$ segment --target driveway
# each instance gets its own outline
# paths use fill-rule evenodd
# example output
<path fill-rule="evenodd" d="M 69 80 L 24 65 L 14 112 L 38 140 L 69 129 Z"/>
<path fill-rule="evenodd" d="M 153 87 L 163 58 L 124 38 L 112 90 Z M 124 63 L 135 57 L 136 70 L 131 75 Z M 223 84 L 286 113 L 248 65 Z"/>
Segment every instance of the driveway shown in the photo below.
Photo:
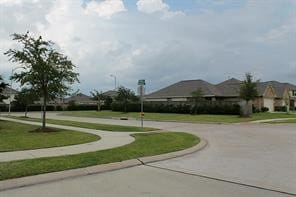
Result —
<path fill-rule="evenodd" d="M 92 178 L 99 181 L 104 176 L 110 178 L 110 182 L 115 181 L 113 189 L 108 186 L 108 181 L 99 186 L 102 190 L 97 189 L 98 193 L 107 190 L 111 193 L 114 191 L 120 191 L 125 189 L 126 193 L 133 191 L 137 192 L 146 191 L 139 185 L 147 183 L 147 196 L 168 196 L 169 193 L 156 193 L 165 189 L 170 190 L 174 196 L 180 196 L 178 191 L 187 188 L 194 192 L 204 191 L 207 195 L 201 196 L 238 196 L 237 192 L 241 192 L 240 188 L 246 189 L 246 193 L 241 193 L 241 196 L 286 196 L 285 193 L 296 194 L 296 125 L 280 124 L 252 124 L 248 123 L 240 124 L 201 124 L 146 121 L 145 126 L 156 127 L 172 131 L 186 131 L 197 135 L 208 140 L 208 145 L 204 150 L 182 157 L 154 163 L 149 166 L 143 166 L 102 174 L 70 180 L 65 180 L 65 184 L 75 184 L 86 179 L 92 183 Z M 57 116 L 53 112 L 49 118 L 65 119 L 112 124 L 136 125 L 140 124 L 135 120 L 126 121 L 97 119 L 95 118 L 80 118 Z M 116 190 L 116 183 L 119 183 L 122 179 L 122 189 Z M 49 188 L 54 186 L 58 187 L 58 183 L 51 183 L 44 187 Z M 124 178 L 116 180 L 117 177 L 123 176 Z M 194 196 L 193 193 L 189 194 L 183 196 Z M 133 175 L 138 178 L 132 179 Z M 138 186 L 136 190 L 133 185 Z"/>

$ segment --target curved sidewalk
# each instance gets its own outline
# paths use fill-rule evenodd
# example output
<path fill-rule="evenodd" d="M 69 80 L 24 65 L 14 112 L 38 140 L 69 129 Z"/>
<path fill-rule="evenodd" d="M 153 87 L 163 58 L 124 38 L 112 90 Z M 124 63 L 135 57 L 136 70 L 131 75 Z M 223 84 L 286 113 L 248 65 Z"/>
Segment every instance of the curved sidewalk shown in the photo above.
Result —
<path fill-rule="evenodd" d="M 100 140 L 88 143 L 59 147 L 48 148 L 31 150 L 18 151 L 8 152 L 4 152 L 0 153 L 0 162 L 13 161 L 17 160 L 37 158 L 57 156 L 78 154 L 81 153 L 96 151 L 101 150 L 108 149 L 125 145 L 133 142 L 134 138 L 130 136 L 131 132 L 109 132 L 98 130 L 75 127 L 58 125 L 50 124 L 46 124 L 50 127 L 58 128 L 62 129 L 78 131 L 88 133 L 94 134 L 100 136 L 101 138 Z M 41 123 L 12 119 L 10 118 L 0 117 L 1 120 L 4 120 L 33 125 L 40 125 Z"/>

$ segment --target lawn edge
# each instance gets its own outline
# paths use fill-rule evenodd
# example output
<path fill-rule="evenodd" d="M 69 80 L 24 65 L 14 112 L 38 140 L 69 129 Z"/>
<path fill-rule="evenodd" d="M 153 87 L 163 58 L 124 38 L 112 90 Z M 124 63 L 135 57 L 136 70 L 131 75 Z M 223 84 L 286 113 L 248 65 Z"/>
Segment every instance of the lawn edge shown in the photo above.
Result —
<path fill-rule="evenodd" d="M 35 185 L 51 182 L 67 179 L 95 174 L 107 172 L 137 166 L 144 165 L 150 163 L 169 159 L 184 156 L 201 150 L 207 146 L 208 142 L 204 139 L 200 138 L 200 142 L 194 146 L 183 150 L 169 153 L 152 156 L 144 157 L 140 157 L 140 158 L 111 163 L 92 166 L 56 172 L 42 174 L 24 177 L 11 179 L 0 181 L 0 191 Z"/>

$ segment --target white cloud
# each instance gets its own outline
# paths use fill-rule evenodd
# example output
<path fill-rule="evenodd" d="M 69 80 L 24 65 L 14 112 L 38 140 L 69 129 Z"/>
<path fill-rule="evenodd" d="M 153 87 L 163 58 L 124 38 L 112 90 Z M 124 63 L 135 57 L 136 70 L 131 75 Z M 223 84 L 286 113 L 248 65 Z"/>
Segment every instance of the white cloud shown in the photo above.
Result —
<path fill-rule="evenodd" d="M 14 6 L 18 6 L 23 4 L 26 3 L 37 3 L 40 1 L 38 0 L 0 0 L 0 5 L 8 7 Z"/>
<path fill-rule="evenodd" d="M 236 77 L 242 77 L 245 71 L 251 71 L 262 80 L 280 80 L 295 83 L 295 49 L 296 42 L 292 26 L 296 17 L 293 10 L 289 12 L 287 9 L 294 9 L 289 0 L 269 0 L 268 4 L 262 4 L 254 6 L 243 6 L 218 11 L 214 9 L 207 12 L 191 13 L 181 17 L 170 18 L 170 20 L 157 20 L 149 14 L 130 11 L 120 17 L 112 17 L 107 20 L 103 16 L 99 17 L 98 13 L 92 10 L 92 14 L 86 14 L 87 4 L 83 5 L 82 1 L 62 0 L 43 0 L 36 3 L 28 3 L 24 6 L 15 5 L 10 7 L 0 6 L 0 23 L 1 27 L 0 34 L 0 72 L 7 80 L 11 71 L 11 65 L 3 54 L 7 49 L 16 47 L 9 36 L 13 32 L 24 33 L 28 30 L 36 35 L 40 35 L 57 43 L 63 53 L 69 57 L 77 67 L 80 77 L 81 84 L 76 87 L 87 93 L 94 89 L 108 90 L 113 88 L 114 82 L 110 74 L 116 75 L 119 83 L 130 88 L 136 87 L 137 80 L 143 78 L 147 80 L 147 93 L 179 80 L 200 78 L 214 82 L 221 81 L 229 76 Z M 150 13 L 161 17 L 175 13 L 166 5 L 160 4 L 160 8 L 150 8 Z M 264 42 L 253 42 L 257 37 L 271 38 L 281 44 L 269 44 L 268 39 Z M 97 5 L 106 1 L 97 1 Z"/>
<path fill-rule="evenodd" d="M 146 13 L 152 13 L 160 11 L 168 10 L 169 8 L 170 7 L 161 0 L 139 0 L 137 3 L 137 7 L 139 11 Z"/>
<path fill-rule="evenodd" d="M 85 9 L 85 12 L 88 14 L 95 14 L 99 16 L 100 17 L 109 19 L 115 14 L 121 12 L 126 11 L 126 9 L 122 0 L 107 0 L 100 2 L 99 2 L 92 0 L 91 2 L 87 3 L 87 5 Z"/>
<path fill-rule="evenodd" d="M 166 19 L 171 18 L 175 16 L 182 15 L 186 15 L 181 11 L 171 11 L 169 5 L 163 2 L 163 0 L 138 0 L 137 5 L 137 7 L 138 11 L 149 14 L 155 13 L 157 12 L 162 13 L 162 19 Z"/>
<path fill-rule="evenodd" d="M 255 39 L 255 41 L 268 43 L 273 44 L 280 44 L 284 42 L 284 41 L 288 41 L 293 37 L 295 37 L 296 31 L 296 27 L 295 23 L 291 24 L 285 24 L 281 26 L 274 29 L 272 29 L 264 35 Z"/>
<path fill-rule="evenodd" d="M 22 4 L 22 0 L 0 0 L 0 5 L 5 6 L 11 6 L 18 5 Z"/>

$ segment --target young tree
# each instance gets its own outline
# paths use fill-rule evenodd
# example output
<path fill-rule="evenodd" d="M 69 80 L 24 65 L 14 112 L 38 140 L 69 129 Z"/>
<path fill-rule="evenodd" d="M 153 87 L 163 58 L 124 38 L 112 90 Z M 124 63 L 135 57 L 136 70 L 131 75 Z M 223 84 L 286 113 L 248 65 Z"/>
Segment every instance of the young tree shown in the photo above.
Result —
<path fill-rule="evenodd" d="M 196 89 L 195 91 L 191 92 L 191 95 L 194 102 L 194 106 L 193 110 L 194 108 L 194 113 L 196 113 L 196 111 L 198 104 L 203 98 L 203 93 L 201 88 Z"/>
<path fill-rule="evenodd" d="M 127 112 L 127 107 L 130 102 L 135 102 L 139 100 L 138 98 L 133 91 L 129 89 L 122 86 L 118 88 L 117 95 L 115 98 L 116 101 L 121 103 L 122 104 L 124 108 L 124 112 Z"/>
<path fill-rule="evenodd" d="M 47 101 L 51 99 L 55 99 L 59 95 L 68 91 L 70 87 L 69 86 L 78 80 L 78 73 L 72 72 L 75 67 L 71 61 L 65 56 L 57 51 L 54 46 L 54 42 L 43 40 L 41 36 L 37 38 L 31 37 L 28 31 L 26 34 L 13 34 L 12 36 L 14 40 L 23 46 L 20 50 L 16 49 L 10 49 L 6 52 L 4 54 L 8 56 L 10 61 L 19 63 L 23 69 L 21 73 L 12 75 L 14 76 L 11 77 L 22 85 L 25 85 L 31 89 L 35 90 L 38 95 L 43 99 L 43 115 L 42 128 L 44 129 L 46 126 L 46 109 Z"/>
<path fill-rule="evenodd" d="M 2 76 L 0 74 L 0 102 L 4 99 L 8 98 L 2 94 L 4 89 L 6 88 L 8 84 L 6 84 L 3 80 Z"/>
<path fill-rule="evenodd" d="M 33 102 L 38 100 L 38 96 L 34 90 L 26 88 L 23 88 L 17 95 L 13 104 L 17 107 L 23 108 L 25 111 L 25 117 L 27 117 L 28 109 L 29 105 L 35 103 Z"/>
<path fill-rule="evenodd" d="M 258 97 L 257 84 L 258 83 L 253 81 L 253 77 L 250 72 L 245 74 L 245 79 L 242 83 L 240 87 L 240 97 L 244 100 L 246 101 L 246 105 L 243 107 L 242 111 L 242 115 L 245 116 L 250 116 L 252 113 L 252 103 L 249 102 L 251 101 Z"/>
<path fill-rule="evenodd" d="M 102 103 L 106 98 L 102 91 L 95 90 L 92 92 L 90 92 L 93 98 L 93 100 L 96 100 L 97 102 L 97 111 L 100 111 L 101 109 L 101 105 Z"/>

